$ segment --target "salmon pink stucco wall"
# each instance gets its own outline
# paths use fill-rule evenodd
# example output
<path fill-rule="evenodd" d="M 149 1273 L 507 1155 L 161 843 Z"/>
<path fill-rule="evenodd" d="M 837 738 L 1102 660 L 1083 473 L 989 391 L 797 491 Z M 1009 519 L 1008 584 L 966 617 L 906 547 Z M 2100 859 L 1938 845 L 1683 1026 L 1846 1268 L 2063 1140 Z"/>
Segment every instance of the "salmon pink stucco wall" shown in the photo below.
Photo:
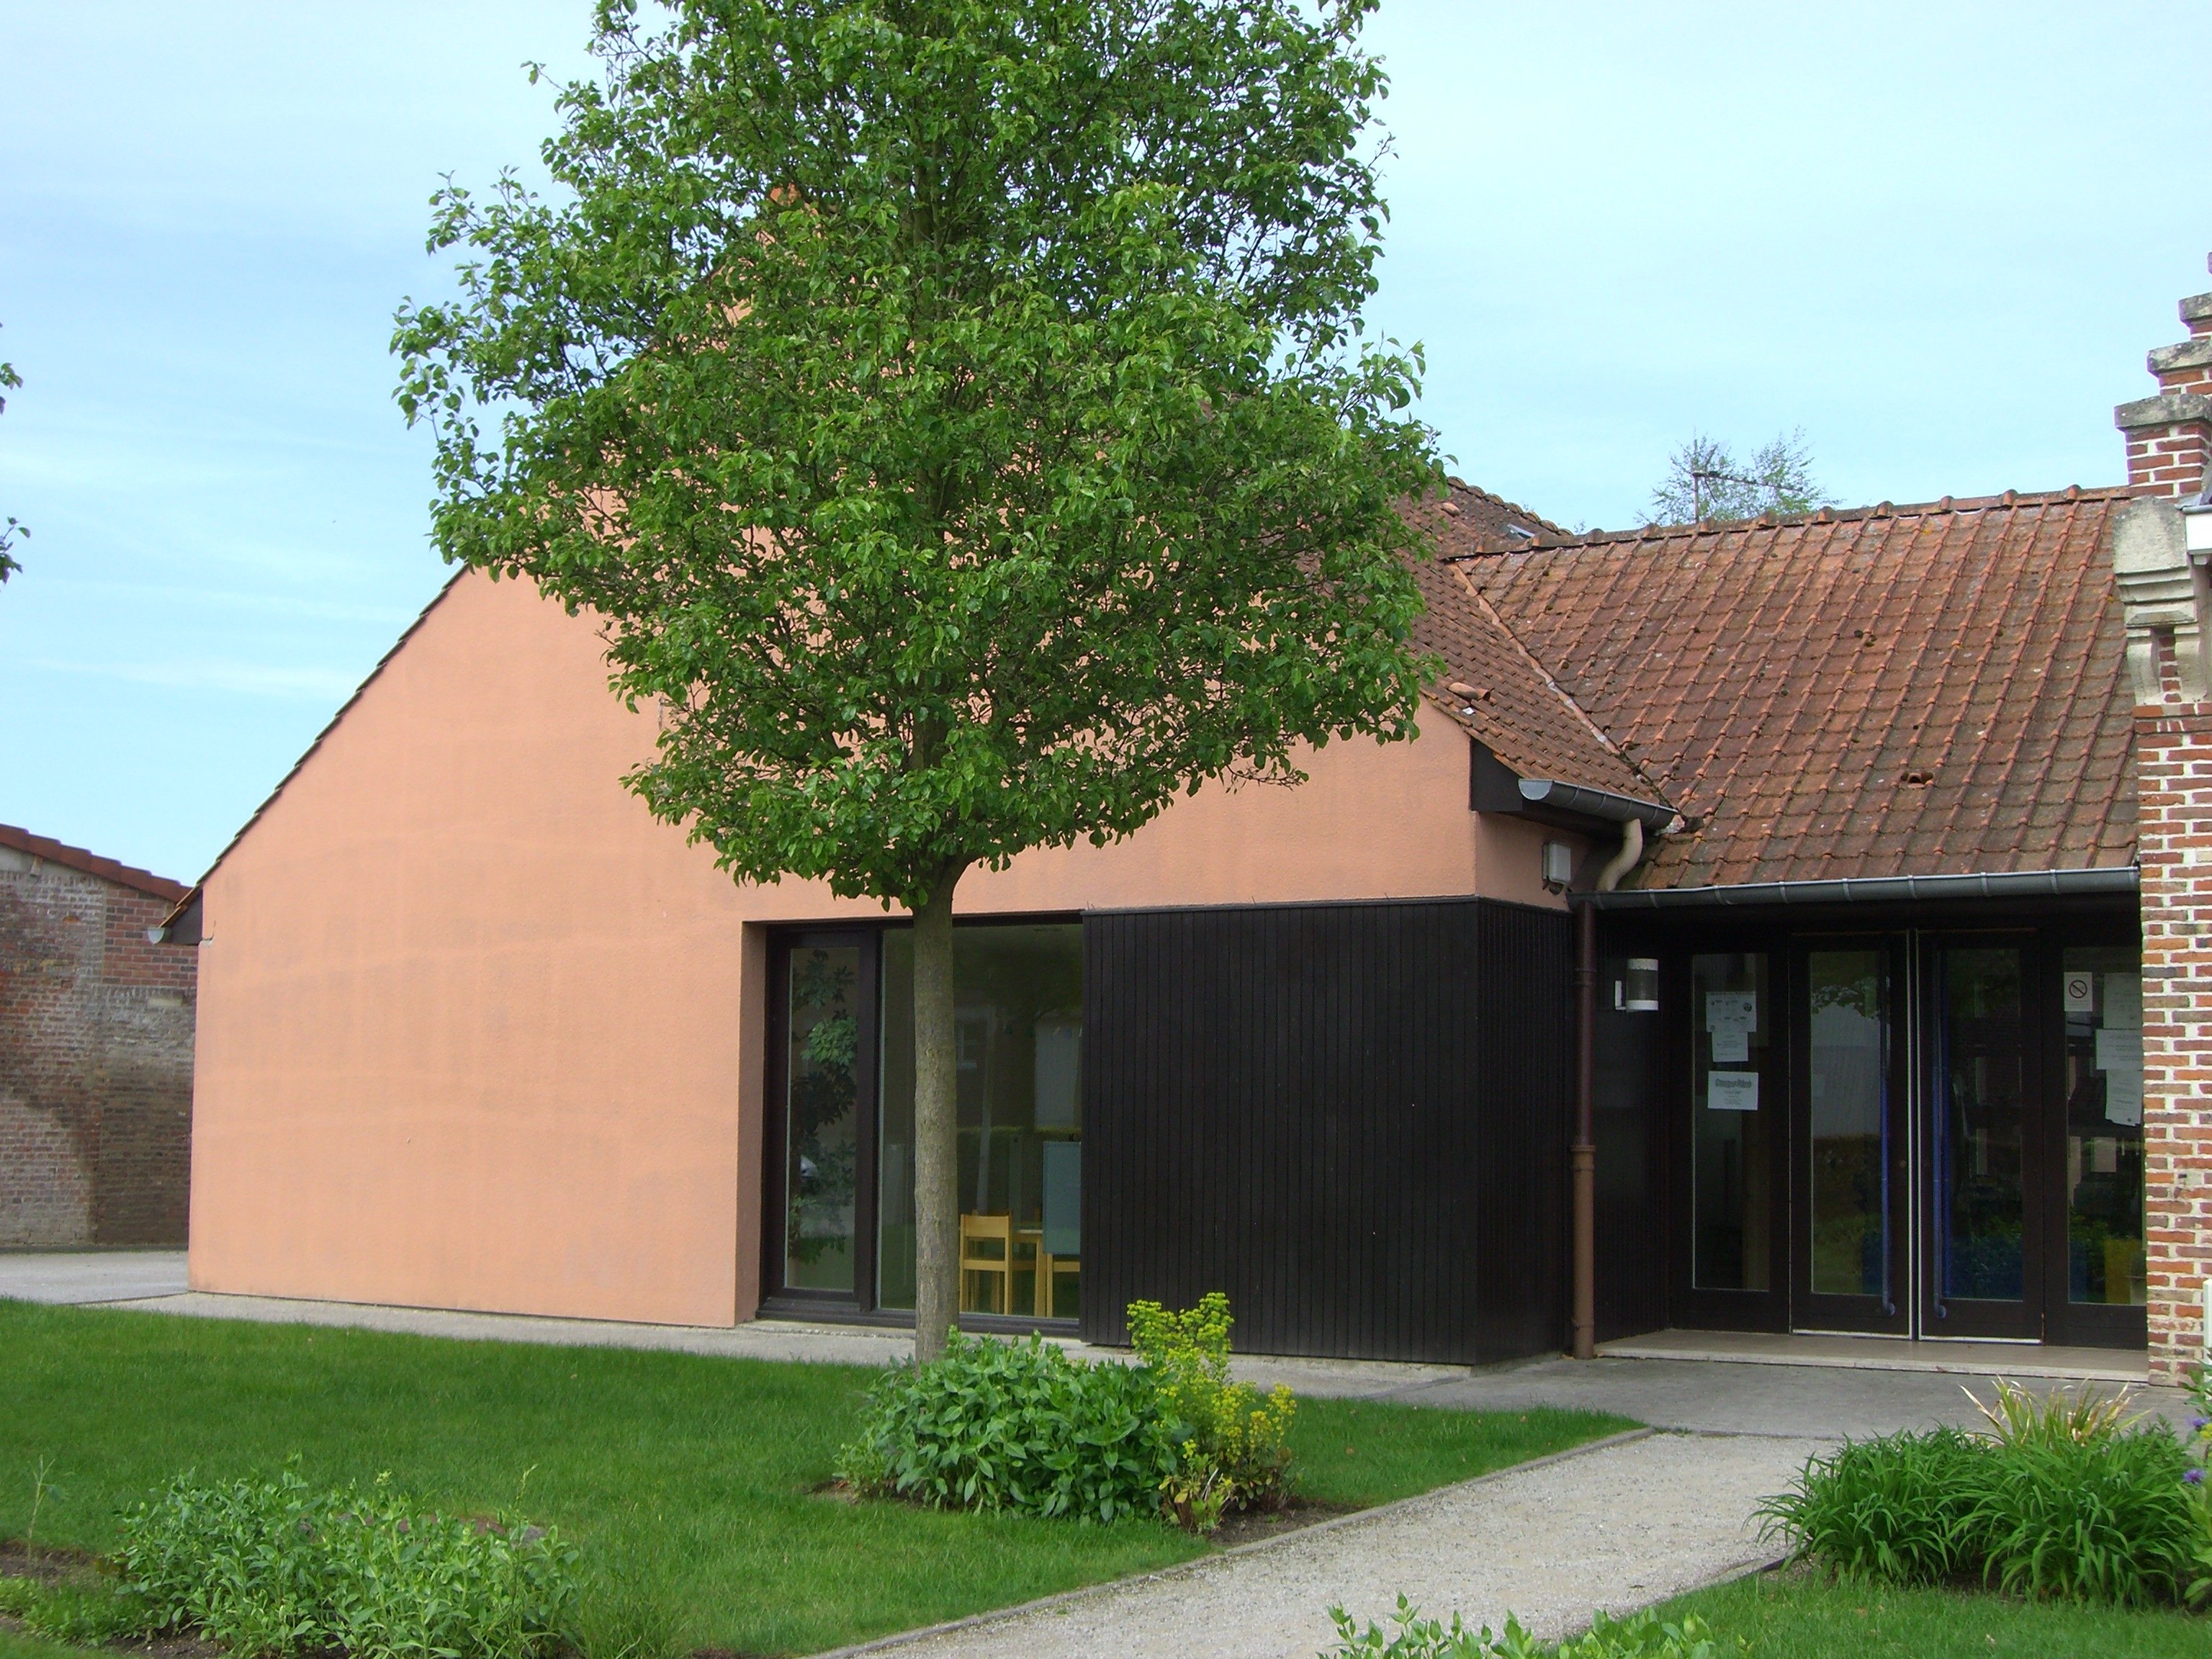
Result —
<path fill-rule="evenodd" d="M 651 751 L 653 723 L 610 696 L 596 631 L 521 584 L 465 574 L 453 584 L 228 853 L 205 883 L 192 1170 L 191 1281 L 201 1290 L 684 1323 L 728 1324 L 757 1304 L 761 1128 L 769 924 L 883 915 L 810 882 L 741 886 L 621 787 L 622 773 Z M 1543 902 L 1530 830 L 1468 811 L 1467 738 L 1435 715 L 1411 744 L 1339 743 L 1311 756 L 1303 787 L 1208 787 L 1118 845 L 1039 850 L 963 882 L 959 908 L 969 914 L 1476 893 Z"/>

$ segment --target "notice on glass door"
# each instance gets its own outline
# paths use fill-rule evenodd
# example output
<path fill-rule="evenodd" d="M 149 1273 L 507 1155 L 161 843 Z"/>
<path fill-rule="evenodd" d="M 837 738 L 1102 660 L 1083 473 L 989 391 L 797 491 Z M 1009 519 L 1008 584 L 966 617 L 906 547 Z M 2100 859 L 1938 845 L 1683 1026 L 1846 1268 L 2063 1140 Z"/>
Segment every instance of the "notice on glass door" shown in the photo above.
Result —
<path fill-rule="evenodd" d="M 1759 1073 L 1755 1072 L 1715 1071 L 1708 1073 L 1708 1110 L 1755 1112 L 1759 1109 Z"/>
<path fill-rule="evenodd" d="M 1752 993 L 1708 993 L 1705 999 L 1705 1021 L 1711 1044 L 1711 1061 L 1715 1064 L 1742 1064 L 1749 1060 L 1749 1037 L 1756 1027 L 1756 994 Z M 1753 1107 L 1730 1109 L 1756 1109 Z"/>
<path fill-rule="evenodd" d="M 2142 1043 L 2141 1030 L 2117 1030 L 2100 1029 L 2095 1035 L 2095 1063 L 2105 1079 L 2105 1115 L 2108 1121 L 2128 1126 L 2140 1126 L 2142 1117 Z"/>

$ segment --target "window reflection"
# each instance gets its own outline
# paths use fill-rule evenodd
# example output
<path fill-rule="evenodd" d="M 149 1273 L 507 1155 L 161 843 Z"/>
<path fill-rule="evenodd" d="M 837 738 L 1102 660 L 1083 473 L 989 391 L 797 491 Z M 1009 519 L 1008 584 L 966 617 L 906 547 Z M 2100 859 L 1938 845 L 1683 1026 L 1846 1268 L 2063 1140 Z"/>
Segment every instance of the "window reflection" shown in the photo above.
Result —
<path fill-rule="evenodd" d="M 795 950 L 790 959 L 785 1134 L 787 1203 L 784 1283 L 790 1288 L 850 1291 L 854 1287 L 854 1242 L 858 1167 L 856 1061 L 860 1011 L 857 1001 L 861 948 L 852 945 Z"/>
<path fill-rule="evenodd" d="M 963 927 L 955 931 L 956 1048 L 957 1061 L 957 1187 L 961 1211 L 962 1310 L 1076 1318 L 1080 1296 L 1082 946 L 1079 924 Z M 900 928 L 884 935 L 878 1218 L 878 1303 L 886 1308 L 912 1308 L 915 1292 L 913 960 L 911 933 Z"/>
<path fill-rule="evenodd" d="M 2063 957 L 2065 1043 L 2067 1237 L 2069 1300 L 2076 1303 L 2143 1305 L 2147 1299 L 2143 1242 L 2142 986 L 2138 951 L 2131 945 L 2104 948 L 2069 947 Z"/>

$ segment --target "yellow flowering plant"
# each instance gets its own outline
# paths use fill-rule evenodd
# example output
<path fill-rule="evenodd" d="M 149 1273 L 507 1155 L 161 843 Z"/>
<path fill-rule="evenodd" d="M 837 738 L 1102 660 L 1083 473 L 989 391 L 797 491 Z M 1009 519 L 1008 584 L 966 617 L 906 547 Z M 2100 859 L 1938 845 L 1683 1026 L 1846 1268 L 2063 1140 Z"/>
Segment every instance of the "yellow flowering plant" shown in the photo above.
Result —
<path fill-rule="evenodd" d="M 1279 1386 L 1264 1398 L 1251 1386 L 1229 1377 L 1230 1332 L 1234 1322 L 1225 1294 L 1208 1292 L 1195 1307 L 1176 1314 L 1151 1301 L 1133 1302 L 1126 1313 L 1132 1345 L 1151 1376 L 1177 1454 L 1175 1468 L 1161 1480 L 1162 1506 L 1179 1524 L 1199 1532 L 1212 1532 L 1224 1514 L 1279 1504 L 1287 1493 L 1291 1457 L 1288 1439 L 1296 1405 L 1289 1389 Z"/>

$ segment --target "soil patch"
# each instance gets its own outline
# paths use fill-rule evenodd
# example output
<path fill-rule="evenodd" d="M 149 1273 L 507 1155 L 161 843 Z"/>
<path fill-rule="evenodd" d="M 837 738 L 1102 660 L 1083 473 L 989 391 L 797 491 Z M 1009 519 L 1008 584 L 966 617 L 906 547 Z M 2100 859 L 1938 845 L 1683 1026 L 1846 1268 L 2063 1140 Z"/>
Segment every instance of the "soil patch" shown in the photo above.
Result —
<path fill-rule="evenodd" d="M 34 1552 L 27 1552 L 19 1540 L 0 1541 L 0 1577 L 32 1578 L 48 1584 L 81 1579 L 101 1571 L 98 1558 L 91 1553 L 65 1547 L 38 1546 Z"/>
<path fill-rule="evenodd" d="M 1331 1504 L 1293 1498 L 1275 1508 L 1243 1512 L 1224 1517 L 1210 1540 L 1218 1547 L 1228 1547 L 1275 1537 L 1346 1515 L 1360 1512 L 1362 1506 Z"/>
<path fill-rule="evenodd" d="M 71 1547 L 40 1546 L 28 1553 L 19 1540 L 0 1541 L 0 1577 L 29 1578 L 45 1584 L 84 1583 L 111 1576 L 113 1570 L 92 1553 Z M 103 1644 L 103 1650 L 143 1656 L 146 1659 L 227 1659 L 226 1650 L 196 1638 L 167 1636 L 149 1638 L 130 1638 Z M 0 1630 L 20 1634 L 31 1634 L 22 1620 L 0 1613 Z"/>

